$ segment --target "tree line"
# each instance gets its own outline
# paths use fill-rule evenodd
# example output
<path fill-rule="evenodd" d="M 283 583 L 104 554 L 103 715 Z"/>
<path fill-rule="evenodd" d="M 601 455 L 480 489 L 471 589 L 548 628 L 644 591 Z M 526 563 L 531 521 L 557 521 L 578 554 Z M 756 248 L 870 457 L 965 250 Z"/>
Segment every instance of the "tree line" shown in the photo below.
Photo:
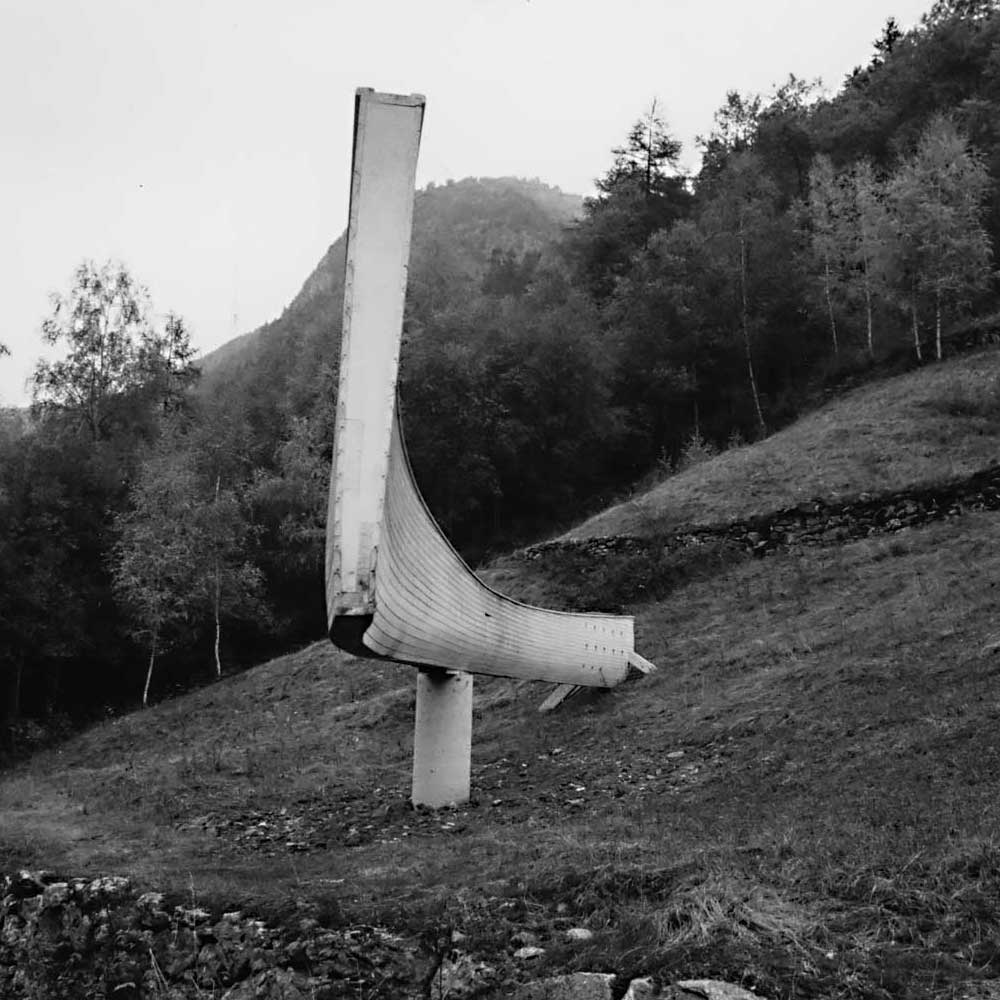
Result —
<path fill-rule="evenodd" d="M 700 145 L 701 168 L 689 177 L 679 167 L 682 150 L 655 102 L 634 122 L 571 224 L 565 195 L 534 182 L 468 181 L 418 193 L 404 332 L 401 396 L 410 457 L 429 505 L 459 548 L 472 560 L 570 522 L 641 482 L 709 452 L 759 438 L 790 420 L 831 380 L 888 365 L 929 363 L 993 328 L 998 300 L 991 255 L 1000 227 L 1000 80 L 993 53 L 1000 50 L 1000 11 L 987 0 L 940 0 L 911 32 L 888 21 L 867 66 L 856 68 L 833 97 L 794 76 L 768 96 L 728 93 Z M 339 353 L 341 243 L 287 311 L 219 370 L 199 377 L 184 320 L 172 314 L 155 323 L 149 295 L 123 265 L 83 263 L 65 293 L 54 295 L 41 335 L 63 355 L 35 368 L 31 414 L 0 411 L 0 672 L 5 719 L 88 712 L 136 703 L 321 635 L 323 526 Z"/>

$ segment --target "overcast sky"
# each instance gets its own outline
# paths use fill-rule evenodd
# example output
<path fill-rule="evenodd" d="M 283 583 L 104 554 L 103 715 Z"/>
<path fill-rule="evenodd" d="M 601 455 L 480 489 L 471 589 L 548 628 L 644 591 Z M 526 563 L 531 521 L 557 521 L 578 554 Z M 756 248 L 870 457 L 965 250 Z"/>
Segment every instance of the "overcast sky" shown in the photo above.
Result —
<path fill-rule="evenodd" d="M 13 353 L 0 361 L 0 406 L 27 402 L 25 382 L 42 350 L 39 330 L 51 290 L 67 290 L 80 260 L 122 260 L 149 289 L 157 311 L 175 310 L 187 320 L 195 346 L 203 352 L 278 315 L 346 224 L 354 88 L 361 86 L 428 97 L 417 184 L 471 176 L 525 175 L 586 195 L 610 162 L 610 152 L 655 96 L 693 166 L 696 134 L 707 133 L 728 89 L 766 93 L 793 73 L 836 90 L 853 66 L 866 62 L 888 16 L 909 28 L 932 0 L 353 0 L 170 0 L 0 0 L 0 338 Z"/>

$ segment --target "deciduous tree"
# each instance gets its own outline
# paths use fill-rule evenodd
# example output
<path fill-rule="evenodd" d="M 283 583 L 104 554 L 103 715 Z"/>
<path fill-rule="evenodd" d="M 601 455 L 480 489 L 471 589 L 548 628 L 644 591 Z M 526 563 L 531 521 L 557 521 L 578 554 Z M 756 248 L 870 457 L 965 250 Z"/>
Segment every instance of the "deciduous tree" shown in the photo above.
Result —
<path fill-rule="evenodd" d="M 847 207 L 843 187 L 828 156 L 820 155 L 814 159 L 809 172 L 808 211 L 811 247 L 817 266 L 830 329 L 834 354 L 839 354 L 839 344 L 834 296 L 842 283 L 844 263 L 848 253 Z"/>
<path fill-rule="evenodd" d="M 743 347 L 749 387 L 759 433 L 763 436 L 767 429 L 762 406 L 754 357 L 753 344 L 760 317 L 757 302 L 758 277 L 767 267 L 769 256 L 769 233 L 775 218 L 774 206 L 775 190 L 752 151 L 745 151 L 730 157 L 722 173 L 712 180 L 710 197 L 700 215 L 699 222 L 708 240 L 710 251 L 730 278 L 732 289 L 732 318 Z"/>
<path fill-rule="evenodd" d="M 51 313 L 41 325 L 45 343 L 66 348 L 66 356 L 56 361 L 39 361 L 33 375 L 33 398 L 38 411 L 59 412 L 76 419 L 93 441 L 106 439 L 122 424 L 134 424 L 137 398 L 152 399 L 166 407 L 176 404 L 179 392 L 196 377 L 188 335 L 181 320 L 171 313 L 163 333 L 155 330 L 150 317 L 151 308 L 148 294 L 122 264 L 106 263 L 100 266 L 86 260 L 76 270 L 70 293 L 51 295 Z"/>
<path fill-rule="evenodd" d="M 989 282 L 992 247 L 981 221 L 989 179 L 980 158 L 950 120 L 943 116 L 935 116 L 921 135 L 915 154 L 904 162 L 890 184 L 891 204 L 895 220 L 902 279 L 900 294 L 908 296 L 917 358 L 922 355 L 919 331 L 919 307 L 921 298 L 929 298 L 934 312 L 935 354 L 939 360 L 942 355 L 942 324 L 945 309 L 958 310 Z"/>
<path fill-rule="evenodd" d="M 203 606 L 210 607 L 214 629 L 214 660 L 217 677 L 222 675 L 221 644 L 223 619 L 245 620 L 252 618 L 259 621 L 269 618 L 262 596 L 264 578 L 249 556 L 254 531 L 246 515 L 245 505 L 236 489 L 222 486 L 221 477 L 217 475 L 213 495 L 209 498 L 202 483 L 193 513 L 194 521 L 193 530 L 200 546 L 195 566 L 195 591 L 202 599 Z"/>
<path fill-rule="evenodd" d="M 654 235 L 646 253 L 638 260 L 627 278 L 620 281 L 606 313 L 619 341 L 618 392 L 621 404 L 629 416 L 630 448 L 646 467 L 661 457 L 676 456 L 684 440 L 693 435 L 702 436 L 702 378 L 711 362 L 705 346 L 711 343 L 713 328 L 711 302 L 714 296 L 713 271 L 705 236 L 693 222 L 683 221 Z"/>
<path fill-rule="evenodd" d="M 870 356 L 874 358 L 874 302 L 886 294 L 887 254 L 891 248 L 889 215 L 887 214 L 885 184 L 876 174 L 870 160 L 861 160 L 852 166 L 847 179 L 849 226 L 847 284 L 848 295 L 862 303 L 865 316 L 867 348 Z"/>
<path fill-rule="evenodd" d="M 130 492 L 131 507 L 115 519 L 119 537 L 111 556 L 114 590 L 132 622 L 132 634 L 147 644 L 149 655 L 141 704 L 146 707 L 157 656 L 168 649 L 181 635 L 182 627 L 195 617 L 199 565 L 203 565 L 204 552 L 197 528 L 196 513 L 198 494 L 196 473 L 184 452 L 161 449 L 152 453 L 143 464 Z"/>
<path fill-rule="evenodd" d="M 727 91 L 725 103 L 714 114 L 714 127 L 707 137 L 699 135 L 696 140 L 702 151 L 702 165 L 698 177 L 698 188 L 703 192 L 710 188 L 715 178 L 722 173 L 730 157 L 750 150 L 755 140 L 762 107 L 762 98 L 758 95 L 742 95 L 736 90 Z"/>
<path fill-rule="evenodd" d="M 22 681 L 29 676 L 36 690 L 46 690 L 49 678 L 42 676 L 48 667 L 67 658 L 71 651 L 87 644 L 87 637 L 79 635 L 83 624 L 83 595 L 72 565 L 74 547 L 69 525 L 76 512 L 67 484 L 69 470 L 56 449 L 37 432 L 14 421 L 0 421 L 0 726 L 17 721 L 21 708 Z M 4 732 L 0 728 L 0 747 L 4 741 Z"/>

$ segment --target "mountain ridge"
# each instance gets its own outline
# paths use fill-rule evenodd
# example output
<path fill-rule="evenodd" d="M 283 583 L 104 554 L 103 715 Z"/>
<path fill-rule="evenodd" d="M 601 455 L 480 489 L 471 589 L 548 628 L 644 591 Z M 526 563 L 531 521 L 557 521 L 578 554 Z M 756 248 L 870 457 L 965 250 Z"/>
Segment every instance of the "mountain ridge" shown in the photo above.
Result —
<path fill-rule="evenodd" d="M 583 197 L 564 192 L 537 179 L 472 177 L 440 184 L 431 183 L 415 193 L 412 265 L 416 270 L 446 236 L 460 251 L 466 276 L 481 277 L 493 249 L 518 253 L 541 249 L 577 217 L 582 208 Z M 320 309 L 328 315 L 331 330 L 339 328 L 346 249 L 346 230 L 333 241 L 279 317 L 221 344 L 198 359 L 203 374 L 213 380 L 229 368 L 251 363 L 267 339 L 281 337 L 286 328 Z"/>

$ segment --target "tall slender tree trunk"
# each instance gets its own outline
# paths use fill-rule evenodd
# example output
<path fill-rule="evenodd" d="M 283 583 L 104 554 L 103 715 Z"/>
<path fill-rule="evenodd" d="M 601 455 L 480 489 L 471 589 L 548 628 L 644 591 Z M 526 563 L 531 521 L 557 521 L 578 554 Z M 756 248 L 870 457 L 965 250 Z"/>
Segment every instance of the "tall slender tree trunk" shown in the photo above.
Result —
<path fill-rule="evenodd" d="M 863 267 L 863 286 L 865 302 L 867 330 L 867 347 L 870 358 L 874 358 L 873 335 L 873 311 L 871 285 L 871 278 L 867 253 L 863 253 L 862 263 Z"/>
<path fill-rule="evenodd" d="M 150 654 L 142 699 L 142 708 L 148 707 L 148 696 L 154 668 L 157 646 L 157 634 L 154 630 L 151 640 Z"/>
<path fill-rule="evenodd" d="M 220 614 L 221 604 L 221 573 L 218 558 L 215 563 L 215 587 L 214 600 L 215 634 L 214 650 L 216 670 L 217 677 L 221 677 L 222 673 L 220 653 L 221 627 L 221 618 Z"/>
<path fill-rule="evenodd" d="M 741 325 L 744 343 L 750 386 L 760 432 L 762 437 L 766 435 L 766 425 L 762 411 L 752 355 L 749 325 L 748 280 L 747 269 L 747 254 L 746 241 L 741 218 L 738 235 L 740 251 Z"/>
<path fill-rule="evenodd" d="M 214 649 L 216 672 L 217 677 L 221 677 L 222 673 L 220 653 L 221 627 L 221 567 L 217 550 L 214 565 L 215 577 L 214 582 L 214 601 L 215 635 Z M 217 516 L 221 482 L 221 474 L 218 473 L 215 490 L 215 503 Z M 216 530 L 218 527 L 218 519 L 216 515 Z"/>
<path fill-rule="evenodd" d="M 0 722 L 2 726 L 0 730 L 0 748 L 6 747 L 12 751 L 15 749 L 14 726 L 20 716 L 21 691 L 23 674 L 23 660 L 19 657 L 7 672 L 6 685 L 6 704 Z"/>
<path fill-rule="evenodd" d="M 916 296 L 914 294 L 911 300 L 911 306 L 912 326 L 916 356 L 918 362 L 922 362 L 922 349 L 919 332 L 919 325 Z"/>
<path fill-rule="evenodd" d="M 828 312 L 832 337 L 833 348 L 835 356 L 839 356 L 839 346 L 837 329 L 834 310 L 832 300 L 830 267 L 828 257 L 824 261 L 825 274 L 824 281 L 824 289 Z"/>
<path fill-rule="evenodd" d="M 7 704 L 5 713 L 5 720 L 10 723 L 16 722 L 20 718 L 21 708 L 21 695 L 23 675 L 23 659 L 19 656 L 10 669 L 7 689 Z"/>
<path fill-rule="evenodd" d="M 865 291 L 867 331 L 867 345 L 870 358 L 874 358 L 873 335 L 873 313 L 871 292 L 866 280 Z"/>
<path fill-rule="evenodd" d="M 656 105 L 656 99 L 654 99 L 651 106 L 648 125 L 646 158 L 645 169 L 645 193 L 647 202 L 651 197 L 653 162 L 652 144 L 653 140 L 653 128 Z"/>
<path fill-rule="evenodd" d="M 23 674 L 24 666 L 23 659 L 19 658 L 15 668 L 12 695 L 11 717 L 13 721 L 17 721 L 20 717 L 21 713 L 21 705 Z"/>
<path fill-rule="evenodd" d="M 942 360 L 942 327 L 941 304 L 941 290 L 937 287 L 935 297 L 935 335 L 936 357 L 938 361 Z"/>

